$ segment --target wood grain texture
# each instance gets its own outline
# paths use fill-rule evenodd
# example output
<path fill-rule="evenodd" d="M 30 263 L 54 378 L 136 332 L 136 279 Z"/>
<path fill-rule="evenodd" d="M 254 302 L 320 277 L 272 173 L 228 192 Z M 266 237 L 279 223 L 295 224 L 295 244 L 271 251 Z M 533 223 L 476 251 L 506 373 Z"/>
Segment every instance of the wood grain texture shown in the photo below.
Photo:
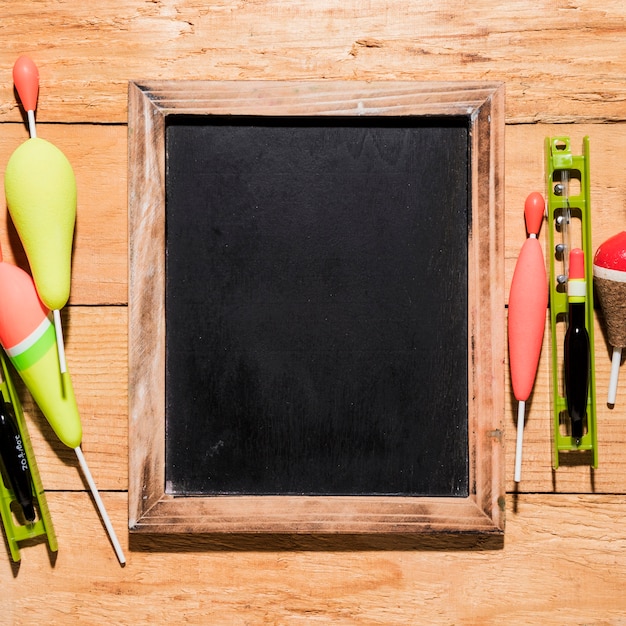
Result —
<path fill-rule="evenodd" d="M 74 124 L 70 125 L 38 124 L 39 134 L 63 150 L 75 170 L 79 197 L 73 261 L 72 285 L 70 303 L 83 304 L 127 304 L 127 251 L 128 247 L 127 192 L 127 129 L 125 125 Z M 617 232 L 618 224 L 626 222 L 626 183 L 622 177 L 611 174 L 615 163 L 624 158 L 623 146 L 626 141 L 626 126 L 619 124 L 537 124 L 533 125 L 507 125 L 505 141 L 505 167 L 506 171 L 504 237 L 505 299 L 508 295 L 516 259 L 526 235 L 523 213 L 524 200 L 531 191 L 544 191 L 543 141 L 546 136 L 570 135 L 574 152 L 581 153 L 583 136 L 589 135 L 591 142 L 591 193 L 594 248 Z M 0 224 L 0 243 L 5 259 L 28 269 L 26 258 L 6 210 Z M 4 124 L 0 136 L 0 163 L 6 163 L 12 153 L 28 136 L 23 124 Z M 0 179 L 0 206 L 6 207 L 2 175 Z M 544 222 L 540 236 L 545 249 L 546 235 Z"/>
<path fill-rule="evenodd" d="M 586 465 L 562 465 L 555 474 L 551 469 L 549 361 L 546 342 L 535 389 L 528 408 L 522 481 L 517 492 L 512 480 L 515 432 L 513 399 L 507 388 L 501 410 L 506 432 L 507 527 L 504 539 L 410 538 L 255 536 L 127 536 L 127 454 L 128 410 L 127 353 L 127 88 L 129 80 L 202 79 L 490 80 L 506 82 L 506 153 L 503 323 L 512 270 L 525 235 L 522 211 L 527 194 L 544 186 L 543 141 L 546 136 L 568 134 L 575 149 L 587 134 L 591 139 L 591 184 L 594 247 L 626 226 L 626 180 L 621 171 L 626 153 L 626 5 L 620 0 L 569 0 L 504 3 L 491 0 L 407 3 L 384 0 L 215 0 L 102 0 L 95 4 L 66 0 L 13 0 L 3 4 L 0 31 L 0 165 L 27 136 L 23 116 L 15 100 L 9 72 L 18 54 L 29 53 L 40 66 L 41 89 L 37 114 L 39 133 L 64 149 L 77 174 L 80 197 L 70 306 L 64 313 L 69 364 L 83 420 L 85 453 L 127 554 L 128 566 L 121 570 L 70 452 L 63 449 L 32 404 L 26 401 L 27 420 L 61 547 L 55 561 L 41 544 L 23 545 L 21 566 L 0 558 L 1 623 L 163 624 L 167 623 L 290 624 L 455 624 L 620 625 L 625 620 L 626 548 L 624 542 L 626 443 L 626 375 L 623 371 L 615 409 L 602 404 L 610 364 L 599 315 L 596 339 L 599 451 L 599 469 L 592 473 Z M 6 216 L 0 220 L 0 242 L 7 259 L 26 262 Z M 503 354 L 500 374 L 508 386 L 508 365 Z"/>
<path fill-rule="evenodd" d="M 39 124 L 39 135 L 54 143 L 63 150 L 75 170 L 79 197 L 73 261 L 72 286 L 70 304 L 127 304 L 127 179 L 127 129 L 125 125 L 75 124 L 71 125 Z M 623 144 L 626 140 L 626 126 L 619 124 L 581 124 L 537 125 L 507 125 L 505 141 L 505 168 L 506 174 L 504 235 L 505 299 L 508 295 L 516 259 L 526 235 L 523 213 L 524 199 L 533 190 L 544 191 L 543 141 L 546 136 L 570 135 L 574 152 L 581 153 L 583 136 L 589 135 L 591 142 L 591 193 L 594 248 L 617 232 L 618 224 L 626 222 L 626 183 L 622 177 L 611 174 L 615 163 L 624 158 Z M 29 265 L 6 210 L 0 228 L 0 244 L 6 260 L 17 263 L 26 270 Z M 17 146 L 27 138 L 26 128 L 20 124 L 5 124 L 0 135 L 0 163 L 6 163 Z M 0 179 L 0 206 L 6 207 L 2 175 Z M 545 249 L 546 235 L 544 222 L 540 236 Z"/>
<path fill-rule="evenodd" d="M 98 485 L 104 489 L 127 489 L 127 435 L 128 431 L 127 386 L 127 307 L 70 307 L 67 316 L 66 335 L 69 364 L 84 426 L 84 449 Z M 551 467 L 551 431 L 549 341 L 547 332 L 534 391 L 528 404 L 524 446 L 523 480 L 518 489 L 520 493 L 626 493 L 622 471 L 626 464 L 626 448 L 623 444 L 623 413 L 620 407 L 626 406 L 626 385 L 619 386 L 616 408 L 610 409 L 604 402 L 610 371 L 610 357 L 608 348 L 603 342 L 602 326 L 599 321 L 595 330 L 600 462 L 597 470 L 591 471 L 584 458 L 580 464 L 566 462 L 554 473 Z M 16 381 L 22 395 L 30 432 L 45 488 L 50 490 L 83 488 L 72 453 L 59 442 L 20 384 Z M 506 381 L 504 412 L 507 492 L 516 492 L 513 480 L 514 447 L 516 416 L 515 402 L 510 390 L 507 359 L 499 371 Z"/>
<path fill-rule="evenodd" d="M 624 120 L 623 92 L 620 77 L 625 74 L 626 42 L 624 35 L 626 8 L 620 0 L 610 0 L 599 6 L 596 0 L 521 2 L 505 7 L 494 0 L 478 0 L 469 7 L 461 0 L 446 2 L 445 8 L 421 3 L 391 3 L 386 0 L 351 0 L 338 5 L 331 0 L 286 2 L 282 0 L 247 1 L 221 0 L 207 4 L 196 0 L 172 1 L 102 0 L 96 7 L 71 1 L 40 3 L 34 12 L 30 0 L 15 0 L 4 7 L 0 67 L 10 68 L 19 54 L 30 53 L 40 66 L 42 85 L 38 114 L 42 121 L 83 121 L 124 122 L 126 113 L 126 85 L 129 80 L 154 79 L 326 79 L 457 80 L 460 74 L 466 80 L 506 81 L 508 85 L 507 119 L 512 122 L 599 120 Z M 9 81 L 0 81 L 0 118 L 15 121 L 19 116 Z"/>
<path fill-rule="evenodd" d="M 551 625 L 620 624 L 626 611 L 626 600 L 622 592 L 626 581 L 626 542 L 621 528 L 626 506 L 621 496 L 531 495 L 509 500 L 506 537 L 388 536 L 200 535 L 127 535 L 124 531 L 126 500 L 125 494 L 104 494 L 104 500 L 128 557 L 127 567 L 119 569 L 87 493 L 52 493 L 48 498 L 59 541 L 58 555 L 52 559 L 43 543 L 24 547 L 21 565 L 12 567 L 7 559 L 0 560 L 0 577 L 5 597 L 12 599 L 3 605 L 3 623 L 19 626 L 36 623 L 135 624 L 139 623 L 236 624 L 354 624 L 383 625 L 415 623 L 493 626 L 504 624 Z"/>

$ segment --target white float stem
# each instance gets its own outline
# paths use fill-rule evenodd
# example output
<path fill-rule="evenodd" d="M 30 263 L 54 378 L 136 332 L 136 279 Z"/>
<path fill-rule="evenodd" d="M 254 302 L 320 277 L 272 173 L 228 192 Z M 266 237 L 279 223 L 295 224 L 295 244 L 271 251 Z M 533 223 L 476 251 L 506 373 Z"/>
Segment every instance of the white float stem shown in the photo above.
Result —
<path fill-rule="evenodd" d="M 122 566 L 126 561 L 123 551 L 105 508 L 85 459 L 82 449 L 78 445 L 74 450 L 78 458 L 81 468 L 89 486 L 98 509 L 107 531 L 119 561 Z"/>
<path fill-rule="evenodd" d="M 613 347 L 611 372 L 608 391 L 608 405 L 615 405 L 616 397 L 621 360 L 622 348 L 620 347 Z"/>
<path fill-rule="evenodd" d="M 525 401 L 519 401 L 518 408 L 517 435 L 515 464 L 514 481 L 519 484 L 521 478 L 521 469 L 522 457 L 523 439 L 525 416 Z"/>
<path fill-rule="evenodd" d="M 53 315 L 55 328 L 57 347 L 58 354 L 61 373 L 66 373 L 67 369 L 66 359 L 65 354 L 63 332 L 61 320 L 60 310 L 53 310 Z"/>
<path fill-rule="evenodd" d="M 36 131 L 35 116 L 35 112 L 32 110 L 28 110 L 30 111 L 27 111 L 29 130 L 30 136 L 32 138 L 36 138 L 37 136 Z"/>

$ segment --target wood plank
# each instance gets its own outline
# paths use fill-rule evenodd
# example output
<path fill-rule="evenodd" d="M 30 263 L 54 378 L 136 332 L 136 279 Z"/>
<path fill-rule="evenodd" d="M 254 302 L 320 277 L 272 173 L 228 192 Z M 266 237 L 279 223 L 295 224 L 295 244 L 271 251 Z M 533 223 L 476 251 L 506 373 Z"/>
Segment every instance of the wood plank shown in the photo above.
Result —
<path fill-rule="evenodd" d="M 507 82 L 505 265 L 507 296 L 514 264 L 525 236 L 522 209 L 527 193 L 543 189 L 543 137 L 567 133 L 578 146 L 583 135 L 590 134 L 594 247 L 623 227 L 626 184 L 620 170 L 626 141 L 624 98 L 626 5 L 620 0 L 498 3 L 492 0 L 438 4 L 351 0 L 265 0 L 163 1 L 105 0 L 98 2 L 12 0 L 3 5 L 0 27 L 0 133 L 0 166 L 26 134 L 11 83 L 10 69 L 19 54 L 30 53 L 40 66 L 42 81 L 38 112 L 42 135 L 56 140 L 78 170 L 80 204 L 72 292 L 73 305 L 126 303 L 126 93 L 128 80 L 193 78 L 230 79 L 502 80 Z M 626 562 L 623 523 L 626 513 L 623 495 L 560 495 L 551 491 L 602 491 L 623 494 L 625 373 L 613 411 L 602 404 L 610 364 L 599 326 L 596 333 L 600 467 L 592 476 L 587 467 L 562 466 L 553 478 L 550 466 L 549 363 L 545 344 L 534 394 L 529 406 L 521 492 L 507 496 L 507 525 L 505 538 L 409 537 L 292 536 L 139 536 L 127 537 L 127 493 L 102 493 L 130 562 L 121 570 L 73 460 L 60 449 L 32 408 L 27 415 L 59 539 L 59 555 L 51 560 L 43 544 L 23 546 L 21 566 L 12 566 L 7 553 L 0 563 L 0 583 L 3 589 L 2 624 L 82 622 L 90 624 L 185 623 L 442 624 L 617 625 L 625 620 Z M 86 454 L 101 489 L 126 489 L 126 308 L 69 306 L 63 318 L 68 332 L 68 357 L 84 421 Z M 511 491 L 515 432 L 513 403 L 509 391 L 503 409 L 507 440 L 507 487 Z M 0 217 L 0 243 L 11 261 L 15 238 Z M 55 129 L 45 122 L 76 122 Z M 502 374 L 508 382 L 508 363 L 502 362 Z"/>
<path fill-rule="evenodd" d="M 85 453 L 98 485 L 101 489 L 127 489 L 127 479 L 127 311 L 125 307 L 69 307 L 66 326 L 68 361 L 83 421 Z M 585 460 L 579 465 L 563 463 L 556 473 L 551 468 L 552 461 L 549 344 L 546 325 L 546 335 L 535 388 L 527 408 L 527 422 L 525 430 L 521 492 L 625 493 L 623 469 L 626 465 L 626 448 L 623 444 L 623 418 L 621 407 L 626 406 L 626 383 L 619 387 L 616 407 L 612 409 L 606 405 L 605 399 L 610 369 L 610 359 L 600 326 L 596 327 L 596 366 L 598 406 L 599 468 L 592 472 Z M 22 392 L 27 421 L 44 487 L 48 490 L 83 488 L 73 454 L 59 442 L 22 387 L 18 385 Z M 506 441 L 506 487 L 509 492 L 517 491 L 513 481 L 514 447 L 516 431 L 516 405 L 510 390 L 507 359 L 502 370 L 506 383 L 504 414 Z"/>
<path fill-rule="evenodd" d="M 69 307 L 70 326 L 67 339 L 68 358 L 85 430 L 84 447 L 99 487 L 106 489 L 127 489 L 126 448 L 127 423 L 126 356 L 126 309 L 122 307 Z M 519 491 L 624 493 L 623 468 L 626 463 L 626 450 L 622 443 L 623 418 L 619 407 L 626 405 L 626 385 L 619 386 L 616 408 L 610 409 L 604 402 L 610 369 L 608 348 L 602 342 L 602 333 L 599 325 L 596 329 L 597 345 L 596 355 L 600 465 L 597 470 L 591 471 L 588 464 L 572 465 L 564 464 L 554 474 L 551 468 L 552 462 L 549 345 L 547 330 L 535 389 L 528 406 L 524 445 L 522 481 Z M 44 485 L 48 489 L 81 489 L 82 485 L 72 453 L 59 443 L 40 413 L 34 410 L 26 392 L 22 390 L 29 428 Z M 514 491 L 513 474 L 516 407 L 510 391 L 507 360 L 503 369 L 507 385 L 505 410 L 507 491 Z M 97 341 L 104 330 L 107 342 Z"/>
<path fill-rule="evenodd" d="M 365 3 L 354 0 L 338 6 L 333 0 L 240 2 L 218 0 L 207 5 L 193 0 L 178 1 L 175 7 L 159 2 L 138 3 L 134 0 L 103 0 L 95 6 L 73 2 L 44 3 L 36 12 L 28 0 L 15 0 L 4 7 L 0 64 L 5 76 L 0 83 L 0 119 L 14 121 L 21 117 L 12 90 L 10 69 L 20 53 L 31 53 L 40 68 L 41 86 L 38 115 L 42 121 L 87 122 L 125 122 L 126 112 L 126 85 L 129 80 L 156 79 L 296 79 L 491 80 L 507 82 L 507 117 L 510 122 L 623 120 L 622 77 L 626 71 L 626 41 L 622 32 L 626 8 L 620 0 L 607 0 L 599 9 L 595 0 L 583 0 L 573 5 L 525 1 L 504 5 L 493 0 L 477 0 L 469 7 L 461 0 L 449 1 L 444 8 L 421 3 L 406 5 L 377 0 Z"/>
<path fill-rule="evenodd" d="M 51 142 L 63 151 L 73 167 L 77 184 L 78 204 L 72 264 L 70 304 L 127 303 L 127 258 L 126 205 L 127 189 L 126 126 L 38 124 L 38 136 Z M 6 208 L 4 189 L 4 169 L 12 153 L 29 135 L 22 124 L 3 124 L 0 128 L 0 165 L 2 173 L 0 177 L 0 207 Z M 5 260 L 16 263 L 28 271 L 28 262 L 8 212 L 4 210 L 0 223 L 0 242 Z"/>
<path fill-rule="evenodd" d="M 89 304 L 127 303 L 127 130 L 125 125 L 40 125 L 40 136 L 53 142 L 63 150 L 75 169 L 79 194 L 79 200 L 70 303 Z M 506 125 L 505 246 L 505 292 L 507 300 L 516 260 L 526 235 L 522 208 L 526 197 L 533 190 L 545 191 L 543 143 L 546 136 L 570 135 L 574 152 L 582 151 L 582 138 L 589 134 L 591 142 L 591 181 L 593 236 L 594 248 L 618 231 L 613 212 L 619 207 L 626 192 L 626 179 L 609 175 L 620 158 L 620 147 L 626 140 L 626 124 L 601 124 L 553 125 Z M 6 259 L 28 269 L 23 250 L 6 211 L 0 228 L 0 243 Z M 6 163 L 15 148 L 26 139 L 26 129 L 20 124 L 2 125 L 0 137 L 0 163 Z M 547 224 L 544 223 L 540 237 L 545 250 Z M 4 196 L 3 177 L 0 177 L 0 195 Z"/>
<path fill-rule="evenodd" d="M 126 494 L 104 494 L 104 501 L 129 559 L 125 568 L 120 568 L 87 493 L 53 493 L 48 497 L 60 549 L 52 561 L 44 544 L 23 546 L 20 566 L 12 566 L 7 558 L 0 559 L 0 583 L 4 591 L 3 622 L 18 625 L 74 619 L 91 625 L 184 622 L 190 624 L 223 623 L 274 623 L 405 624 L 409 623 L 498 625 L 503 623 L 536 625 L 617 624 L 626 612 L 626 540 L 622 531 L 626 502 L 619 496 L 529 495 L 508 498 L 506 538 L 442 536 L 310 536 L 276 535 L 130 536 L 125 532 Z"/>
<path fill-rule="evenodd" d="M 79 200 L 70 303 L 83 304 L 127 303 L 127 129 L 125 125 L 71 125 L 41 124 L 39 135 L 60 146 L 76 170 Z M 574 151 L 582 150 L 582 138 L 589 134 L 591 142 L 591 181 L 593 236 L 594 248 L 618 231 L 613 212 L 622 204 L 626 191 L 626 180 L 622 177 L 609 175 L 620 158 L 620 147 L 626 140 L 626 124 L 601 124 L 551 125 L 506 125 L 505 246 L 505 292 L 507 300 L 516 260 L 526 235 L 522 208 L 526 197 L 533 190 L 545 191 L 543 144 L 545 137 L 563 135 L 571 137 Z M 6 259 L 28 269 L 23 250 L 6 211 L 0 229 L 0 243 Z M 5 124 L 0 135 L 0 164 L 7 162 L 14 149 L 26 138 L 26 128 L 19 124 Z M 547 227 L 544 222 L 540 238 L 545 249 Z M 4 196 L 3 177 L 0 177 L 0 195 Z"/>

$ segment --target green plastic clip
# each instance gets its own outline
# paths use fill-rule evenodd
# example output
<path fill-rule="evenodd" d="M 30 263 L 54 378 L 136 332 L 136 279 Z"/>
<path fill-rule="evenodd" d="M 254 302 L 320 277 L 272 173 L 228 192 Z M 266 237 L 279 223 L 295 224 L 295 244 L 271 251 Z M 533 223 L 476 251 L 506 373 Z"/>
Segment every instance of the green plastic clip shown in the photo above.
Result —
<path fill-rule="evenodd" d="M 593 255 L 591 237 L 589 138 L 583 138 L 583 155 L 572 155 L 569 137 L 553 137 L 545 140 L 546 171 L 547 183 L 548 252 L 550 275 L 550 311 L 552 354 L 552 377 L 554 469 L 559 467 L 560 452 L 590 451 L 592 468 L 598 467 L 597 443 L 595 377 L 593 299 Z M 570 423 L 564 389 L 564 363 L 563 348 L 568 312 L 567 281 L 568 273 L 568 255 L 572 247 L 580 247 L 585 254 L 586 306 L 585 324 L 590 344 L 590 372 L 586 420 L 586 431 L 578 444 L 571 435 Z M 574 245 L 570 242 L 578 240 Z"/>
<path fill-rule="evenodd" d="M 12 559 L 16 562 L 20 561 L 19 542 L 43 536 L 47 537 L 49 549 L 53 552 L 58 551 L 57 541 L 40 477 L 26 426 L 20 401 L 10 376 L 4 354 L 0 350 L 0 363 L 3 379 L 0 383 L 0 391 L 6 403 L 10 404 L 14 412 L 31 474 L 32 492 L 36 502 L 37 517 L 32 524 L 24 523 L 19 523 L 12 509 L 12 505 L 15 500 L 12 490 L 4 483 L 4 479 L 0 479 L 0 513 L 5 531 Z"/>

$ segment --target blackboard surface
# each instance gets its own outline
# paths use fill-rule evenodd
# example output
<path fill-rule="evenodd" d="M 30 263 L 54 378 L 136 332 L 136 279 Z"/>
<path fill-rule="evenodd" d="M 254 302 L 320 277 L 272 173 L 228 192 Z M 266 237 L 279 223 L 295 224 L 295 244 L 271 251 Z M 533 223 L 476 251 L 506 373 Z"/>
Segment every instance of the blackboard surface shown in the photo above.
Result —
<path fill-rule="evenodd" d="M 189 118 L 171 116 L 166 126 L 166 381 L 166 492 L 176 495 L 247 494 L 404 495 L 467 496 L 469 492 L 468 431 L 468 346 L 467 251 L 470 196 L 468 118 L 247 118 L 208 116 Z"/>

